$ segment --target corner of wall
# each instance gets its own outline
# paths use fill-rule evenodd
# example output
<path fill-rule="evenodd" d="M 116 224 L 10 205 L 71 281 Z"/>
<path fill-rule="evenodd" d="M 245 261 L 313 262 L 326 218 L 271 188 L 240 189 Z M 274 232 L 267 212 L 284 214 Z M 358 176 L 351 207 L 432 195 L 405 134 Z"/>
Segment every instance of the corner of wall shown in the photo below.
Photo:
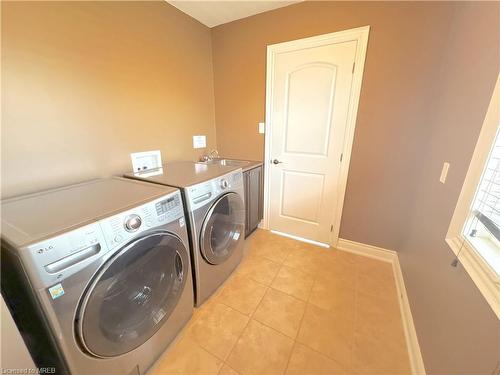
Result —
<path fill-rule="evenodd" d="M 212 86 L 211 84 L 212 94 L 212 110 L 214 133 L 215 140 L 214 145 L 215 149 L 219 150 L 219 144 L 217 138 L 217 124 L 216 107 L 215 84 L 215 71 L 214 67 L 215 65 L 214 58 L 213 39 L 214 29 L 209 27 L 209 32 L 210 36 L 209 41 L 210 47 L 209 45 L 210 51 L 210 62 L 211 78 Z"/>

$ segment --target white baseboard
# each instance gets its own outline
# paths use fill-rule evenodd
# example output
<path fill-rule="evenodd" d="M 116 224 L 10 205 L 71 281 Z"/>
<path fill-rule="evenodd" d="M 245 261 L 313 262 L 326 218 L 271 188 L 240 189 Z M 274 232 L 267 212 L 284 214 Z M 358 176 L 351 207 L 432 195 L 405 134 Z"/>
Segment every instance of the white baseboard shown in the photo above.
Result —
<path fill-rule="evenodd" d="M 343 239 L 339 239 L 336 247 L 342 250 L 383 261 L 393 263 L 395 258 L 397 258 L 397 254 L 395 251 L 382 248 L 370 245 L 360 243 L 349 240 Z"/>
<path fill-rule="evenodd" d="M 413 319 L 409 302 L 402 272 L 397 254 L 393 264 L 393 270 L 396 282 L 397 291 L 400 298 L 400 307 L 405 333 L 412 371 L 413 375 L 425 375 L 426 373 L 424 364 Z"/>
<path fill-rule="evenodd" d="M 399 298 L 399 302 L 403 325 L 409 356 L 412 373 L 414 375 L 426 375 L 425 369 L 412 316 L 403 276 L 400 265 L 397 252 L 390 250 L 378 247 L 343 239 L 338 240 L 337 248 L 341 250 L 391 263 L 396 283 L 397 291 Z"/>

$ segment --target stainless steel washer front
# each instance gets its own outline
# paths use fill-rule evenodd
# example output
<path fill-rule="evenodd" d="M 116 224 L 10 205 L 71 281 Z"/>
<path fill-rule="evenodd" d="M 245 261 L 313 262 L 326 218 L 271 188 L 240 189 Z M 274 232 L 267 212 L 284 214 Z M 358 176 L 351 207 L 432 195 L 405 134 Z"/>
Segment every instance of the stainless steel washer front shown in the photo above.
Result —
<path fill-rule="evenodd" d="M 22 197 L 2 202 L 2 293 L 13 310 L 20 311 L 17 323 L 24 328 L 33 358 L 38 367 L 54 367 L 57 374 L 144 374 L 189 320 L 193 312 L 194 298 L 188 234 L 180 192 L 178 189 L 118 178 L 93 181 Z M 20 283 L 4 283 L 14 277 L 22 282 L 26 291 L 19 299 Z"/>
<path fill-rule="evenodd" d="M 189 261 L 189 251 L 176 234 L 157 230 L 133 241 L 118 252 L 102 266 L 84 294 L 78 310 L 76 322 L 77 336 L 84 349 L 90 354 L 102 358 L 115 357 L 130 352 L 144 343 L 158 330 L 169 317 L 176 306 L 185 286 Z"/>
<path fill-rule="evenodd" d="M 201 230 L 200 239 L 200 251 L 205 260 L 211 264 L 215 265 L 220 264 L 227 260 L 234 252 L 237 248 L 239 244 L 244 238 L 245 219 L 244 214 L 245 211 L 243 199 L 237 194 L 232 192 L 223 195 L 214 202 L 207 213 Z"/>
<path fill-rule="evenodd" d="M 155 184 L 178 187 L 182 190 L 190 239 L 195 288 L 195 302 L 198 307 L 228 278 L 241 261 L 243 257 L 245 216 L 243 177 L 241 168 L 190 162 L 173 162 L 164 164 L 162 168 L 144 173 L 126 173 L 124 177 L 145 181 Z"/>

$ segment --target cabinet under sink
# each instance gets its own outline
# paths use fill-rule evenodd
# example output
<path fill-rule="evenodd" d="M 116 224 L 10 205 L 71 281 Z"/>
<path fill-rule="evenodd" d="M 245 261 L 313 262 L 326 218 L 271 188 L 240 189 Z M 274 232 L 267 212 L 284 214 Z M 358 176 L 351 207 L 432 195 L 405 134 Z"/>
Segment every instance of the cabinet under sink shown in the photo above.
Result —
<path fill-rule="evenodd" d="M 245 198 L 246 212 L 246 230 L 245 237 L 251 234 L 258 226 L 263 217 L 263 165 L 259 165 L 254 168 L 244 171 L 243 175 L 244 177 Z"/>

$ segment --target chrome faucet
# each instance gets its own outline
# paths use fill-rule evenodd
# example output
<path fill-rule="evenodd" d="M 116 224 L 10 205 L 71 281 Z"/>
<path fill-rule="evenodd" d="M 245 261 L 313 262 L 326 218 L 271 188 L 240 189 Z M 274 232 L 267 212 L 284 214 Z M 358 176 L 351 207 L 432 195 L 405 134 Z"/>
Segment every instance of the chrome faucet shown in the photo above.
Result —
<path fill-rule="evenodd" d="M 215 149 L 213 149 L 208 152 L 208 153 L 203 155 L 200 159 L 200 160 L 205 162 L 208 161 L 219 158 L 219 154 L 217 150 Z"/>

